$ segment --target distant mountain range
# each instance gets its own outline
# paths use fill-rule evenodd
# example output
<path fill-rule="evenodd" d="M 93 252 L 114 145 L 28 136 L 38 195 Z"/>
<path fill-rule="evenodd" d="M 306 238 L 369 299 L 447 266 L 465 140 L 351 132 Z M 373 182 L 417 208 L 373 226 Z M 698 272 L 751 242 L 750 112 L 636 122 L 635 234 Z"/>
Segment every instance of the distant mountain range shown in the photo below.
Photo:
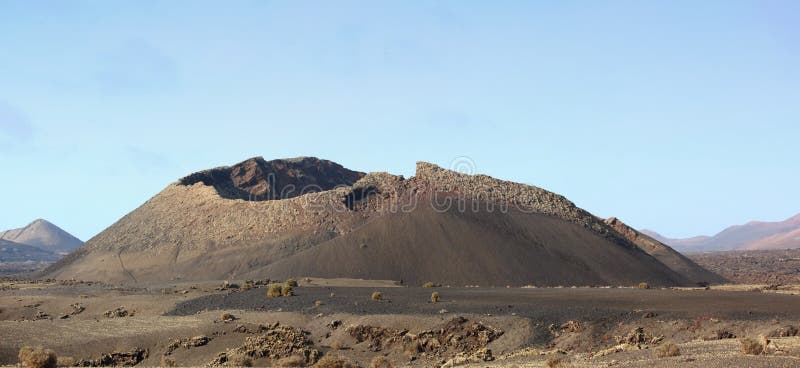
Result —
<path fill-rule="evenodd" d="M 83 242 L 55 225 L 43 219 L 37 219 L 24 227 L 0 232 L 0 263 L 24 262 L 45 263 L 52 263 L 73 250 L 81 246 Z"/>
<path fill-rule="evenodd" d="M 15 262 L 32 262 L 36 263 L 41 262 L 53 262 L 59 259 L 60 256 L 52 252 L 28 245 L 22 244 L 0 239 L 0 263 Z"/>
<path fill-rule="evenodd" d="M 787 249 L 800 248 L 800 214 L 783 221 L 777 222 L 769 222 L 753 221 L 743 225 L 732 226 L 713 236 L 699 236 L 681 239 L 668 238 L 652 230 L 642 230 L 641 232 L 682 252 L 700 252 L 709 251 Z"/>

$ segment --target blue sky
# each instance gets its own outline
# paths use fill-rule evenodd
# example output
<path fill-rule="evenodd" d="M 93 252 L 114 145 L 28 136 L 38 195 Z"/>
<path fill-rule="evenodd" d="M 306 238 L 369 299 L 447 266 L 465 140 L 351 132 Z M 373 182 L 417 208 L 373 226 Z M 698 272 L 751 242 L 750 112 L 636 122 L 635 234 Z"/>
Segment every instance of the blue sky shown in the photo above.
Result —
<path fill-rule="evenodd" d="M 468 156 L 480 173 L 536 185 L 560 193 L 599 216 L 617 216 L 635 227 L 655 229 L 671 237 L 712 234 L 726 226 L 754 219 L 780 220 L 800 212 L 800 162 L 797 148 L 800 131 L 800 4 L 796 1 L 477 1 L 311 2 L 289 1 L 4 1 L 0 1 L 0 163 L 3 169 L 0 229 L 20 226 L 42 216 L 86 240 L 183 175 L 197 170 L 234 163 L 253 156 L 276 158 L 312 155 L 333 160 L 353 169 L 413 175 L 415 161 L 424 160 L 447 166 L 457 157 Z"/>

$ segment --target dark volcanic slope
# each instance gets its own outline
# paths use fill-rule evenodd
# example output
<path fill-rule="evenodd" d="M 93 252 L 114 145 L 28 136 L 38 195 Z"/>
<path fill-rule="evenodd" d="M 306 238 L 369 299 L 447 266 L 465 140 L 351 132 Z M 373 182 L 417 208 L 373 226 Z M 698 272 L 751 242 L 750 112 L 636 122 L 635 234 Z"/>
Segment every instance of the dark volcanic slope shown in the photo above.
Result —
<path fill-rule="evenodd" d="M 186 185 L 192 185 L 201 181 L 204 185 L 212 185 L 223 198 L 248 200 L 253 201 L 284 199 L 295 197 L 303 194 L 328 190 L 340 185 L 349 186 L 365 175 L 363 173 L 349 170 L 334 162 L 311 157 L 307 157 L 266 161 L 261 157 L 255 157 L 229 167 L 222 167 L 195 173 L 181 179 L 179 184 Z"/>
<path fill-rule="evenodd" d="M 607 223 L 629 240 L 654 257 L 672 269 L 693 280 L 702 280 L 708 283 L 723 283 L 727 281 L 725 278 L 700 266 L 685 256 L 666 245 L 653 238 L 630 227 L 618 219 L 613 217 L 606 220 Z"/>
<path fill-rule="evenodd" d="M 421 206 L 412 212 L 385 215 L 351 232 L 279 261 L 251 274 L 282 278 L 307 275 L 326 278 L 339 277 L 401 280 L 412 285 L 420 285 L 426 281 L 455 285 L 471 285 L 496 286 L 533 284 L 550 286 L 563 285 L 629 285 L 642 281 L 658 284 L 678 284 L 687 282 L 664 265 L 638 249 L 615 244 L 578 225 L 550 216 L 522 212 L 512 208 L 506 213 L 469 210 L 461 213 L 456 207 L 440 213 L 429 206 Z"/>
<path fill-rule="evenodd" d="M 613 228 L 560 195 L 536 187 L 499 180 L 483 175 L 464 175 L 426 163 L 418 163 L 416 176 L 409 179 L 384 173 L 361 174 L 323 160 L 306 158 L 290 160 L 249 160 L 229 168 L 216 169 L 192 175 L 167 188 L 43 273 L 48 277 L 127 282 L 156 282 L 175 279 L 257 278 L 295 276 L 351 277 L 401 280 L 417 283 L 427 280 L 455 285 L 560 285 L 634 284 L 645 280 L 656 285 L 680 285 L 712 280 L 678 273 Z M 327 190 L 297 196 L 275 195 L 287 187 L 297 188 L 311 183 Z"/>
<path fill-rule="evenodd" d="M 11 262 L 52 262 L 60 258 L 57 254 L 25 244 L 21 244 L 5 240 L 0 239 L 0 263 Z"/>

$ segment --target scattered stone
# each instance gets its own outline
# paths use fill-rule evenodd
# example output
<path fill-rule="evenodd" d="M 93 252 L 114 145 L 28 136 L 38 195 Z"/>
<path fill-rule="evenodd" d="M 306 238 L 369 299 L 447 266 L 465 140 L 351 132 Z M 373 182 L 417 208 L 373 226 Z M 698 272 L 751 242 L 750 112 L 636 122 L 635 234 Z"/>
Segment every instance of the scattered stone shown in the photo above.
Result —
<path fill-rule="evenodd" d="M 562 332 L 573 332 L 571 333 L 579 332 L 581 329 L 580 323 L 576 321 L 572 320 L 569 321 L 561 325 L 560 328 Z"/>
<path fill-rule="evenodd" d="M 203 335 L 199 335 L 191 338 L 187 340 L 184 344 L 184 346 L 188 348 L 193 347 L 197 347 L 206 345 L 206 344 L 212 339 L 207 336 Z"/>
<path fill-rule="evenodd" d="M 50 315 L 42 311 L 37 311 L 37 312 L 34 317 L 34 320 L 38 320 L 51 319 Z"/>
<path fill-rule="evenodd" d="M 789 325 L 778 329 L 774 331 L 769 334 L 769 337 L 792 337 L 800 335 L 800 332 L 797 327 Z"/>
<path fill-rule="evenodd" d="M 474 354 L 475 356 L 478 360 L 486 362 L 494 360 L 494 358 L 490 349 L 486 348 L 481 348 Z"/>
<path fill-rule="evenodd" d="M 626 336 L 621 338 L 617 338 L 617 342 L 621 344 L 625 344 L 633 346 L 638 346 L 645 343 L 647 340 L 642 327 L 637 327 Z"/>
<path fill-rule="evenodd" d="M 118 307 L 113 310 L 106 311 L 104 314 L 105 317 L 110 318 L 126 317 L 130 315 L 133 315 L 128 312 L 128 310 L 123 306 L 119 306 L 121 307 Z"/>
<path fill-rule="evenodd" d="M 737 338 L 737 336 L 731 332 L 726 330 L 718 330 L 713 333 L 713 334 L 706 337 L 702 340 L 710 341 L 708 340 L 713 340 L 732 339 Z"/>
<path fill-rule="evenodd" d="M 471 322 L 463 317 L 456 317 L 446 323 L 442 328 L 431 330 L 423 331 L 416 335 L 410 334 L 408 330 L 399 330 L 388 328 L 361 325 L 348 327 L 346 331 L 357 343 L 368 342 L 368 350 L 376 352 L 389 348 L 402 348 L 407 354 L 414 355 L 418 353 L 435 356 L 441 356 L 447 353 L 464 353 L 466 357 L 474 354 L 502 335 L 503 331 L 489 327 L 480 322 Z M 482 352 L 483 359 L 486 357 L 486 352 Z"/>
<path fill-rule="evenodd" d="M 80 303 L 74 303 L 69 306 L 73 309 L 72 310 L 70 313 L 70 315 L 76 315 L 82 313 L 85 309 L 85 307 Z"/>
<path fill-rule="evenodd" d="M 234 357 L 239 356 L 246 356 L 253 359 L 266 358 L 273 360 L 277 360 L 295 355 L 303 357 L 305 364 L 309 365 L 315 363 L 322 355 L 318 350 L 313 347 L 313 342 L 308 337 L 308 332 L 300 330 L 287 326 L 282 326 L 277 323 L 268 327 L 264 333 L 260 335 L 247 337 L 243 345 L 237 348 L 229 349 L 225 352 L 219 354 L 215 360 L 209 364 L 215 366 L 226 364 Z"/>
<path fill-rule="evenodd" d="M 235 332 L 242 333 L 247 333 L 250 331 L 242 324 L 238 324 L 234 329 L 233 331 Z"/>
<path fill-rule="evenodd" d="M 342 324 L 342 321 L 340 320 L 333 320 L 326 325 L 327 327 L 334 330 L 339 328 Z"/>
<path fill-rule="evenodd" d="M 220 321 L 227 323 L 227 322 L 231 322 L 237 319 L 233 314 L 226 312 L 225 312 L 220 315 Z"/>
<path fill-rule="evenodd" d="M 148 357 L 149 353 L 147 349 L 136 348 L 128 352 L 115 352 L 103 354 L 98 358 L 94 359 L 81 359 L 74 365 L 80 367 L 96 367 L 119 366 L 132 366 L 136 365 Z"/>

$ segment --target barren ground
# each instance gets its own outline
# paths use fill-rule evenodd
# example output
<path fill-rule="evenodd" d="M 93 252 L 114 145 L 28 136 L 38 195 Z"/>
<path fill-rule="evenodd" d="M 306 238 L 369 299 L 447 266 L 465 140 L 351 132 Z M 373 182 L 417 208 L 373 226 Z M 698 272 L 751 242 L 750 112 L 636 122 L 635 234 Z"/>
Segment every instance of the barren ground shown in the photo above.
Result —
<path fill-rule="evenodd" d="M 7 281 L 0 288 L 0 364 L 15 365 L 19 348 L 26 345 L 41 346 L 54 350 L 59 356 L 80 359 L 99 358 L 102 354 L 147 349 L 147 357 L 138 365 L 153 366 L 174 362 L 178 366 L 211 365 L 220 353 L 247 346 L 247 340 L 263 336 L 276 336 L 285 339 L 307 336 L 285 356 L 301 350 L 340 355 L 366 368 L 377 355 L 384 355 L 398 366 L 438 366 L 446 363 L 459 365 L 541 367 L 550 359 L 561 358 L 566 366 L 585 367 L 625 366 L 640 367 L 694 366 L 699 367 L 795 367 L 800 365 L 800 338 L 794 336 L 800 323 L 800 296 L 792 295 L 794 289 L 753 291 L 758 285 L 714 287 L 710 289 L 558 288 L 499 288 L 399 287 L 388 281 L 314 280 L 294 288 L 295 296 L 268 299 L 265 285 L 248 290 L 219 288 L 222 282 L 169 284 L 145 288 L 124 288 L 101 284 Z M 744 355 L 739 348 L 742 337 L 772 336 L 767 355 Z M 680 356 L 656 358 L 654 350 L 669 342 L 678 344 Z M 278 357 L 257 357 L 251 362 L 256 366 L 288 365 Z M 129 316 L 108 318 L 104 313 L 123 306 Z M 197 346 L 186 342 L 200 334 L 210 339 Z M 236 316 L 235 321 L 219 321 L 223 311 Z M 382 301 L 370 300 L 374 290 L 382 293 Z M 429 302 L 433 291 L 441 295 L 438 303 Z M 485 361 L 485 347 L 491 350 L 493 360 Z M 79 304 L 85 309 L 76 315 L 72 304 Z M 277 352 L 283 347 L 270 344 L 269 351 Z M 167 348 L 174 339 L 181 339 L 175 348 Z"/>

